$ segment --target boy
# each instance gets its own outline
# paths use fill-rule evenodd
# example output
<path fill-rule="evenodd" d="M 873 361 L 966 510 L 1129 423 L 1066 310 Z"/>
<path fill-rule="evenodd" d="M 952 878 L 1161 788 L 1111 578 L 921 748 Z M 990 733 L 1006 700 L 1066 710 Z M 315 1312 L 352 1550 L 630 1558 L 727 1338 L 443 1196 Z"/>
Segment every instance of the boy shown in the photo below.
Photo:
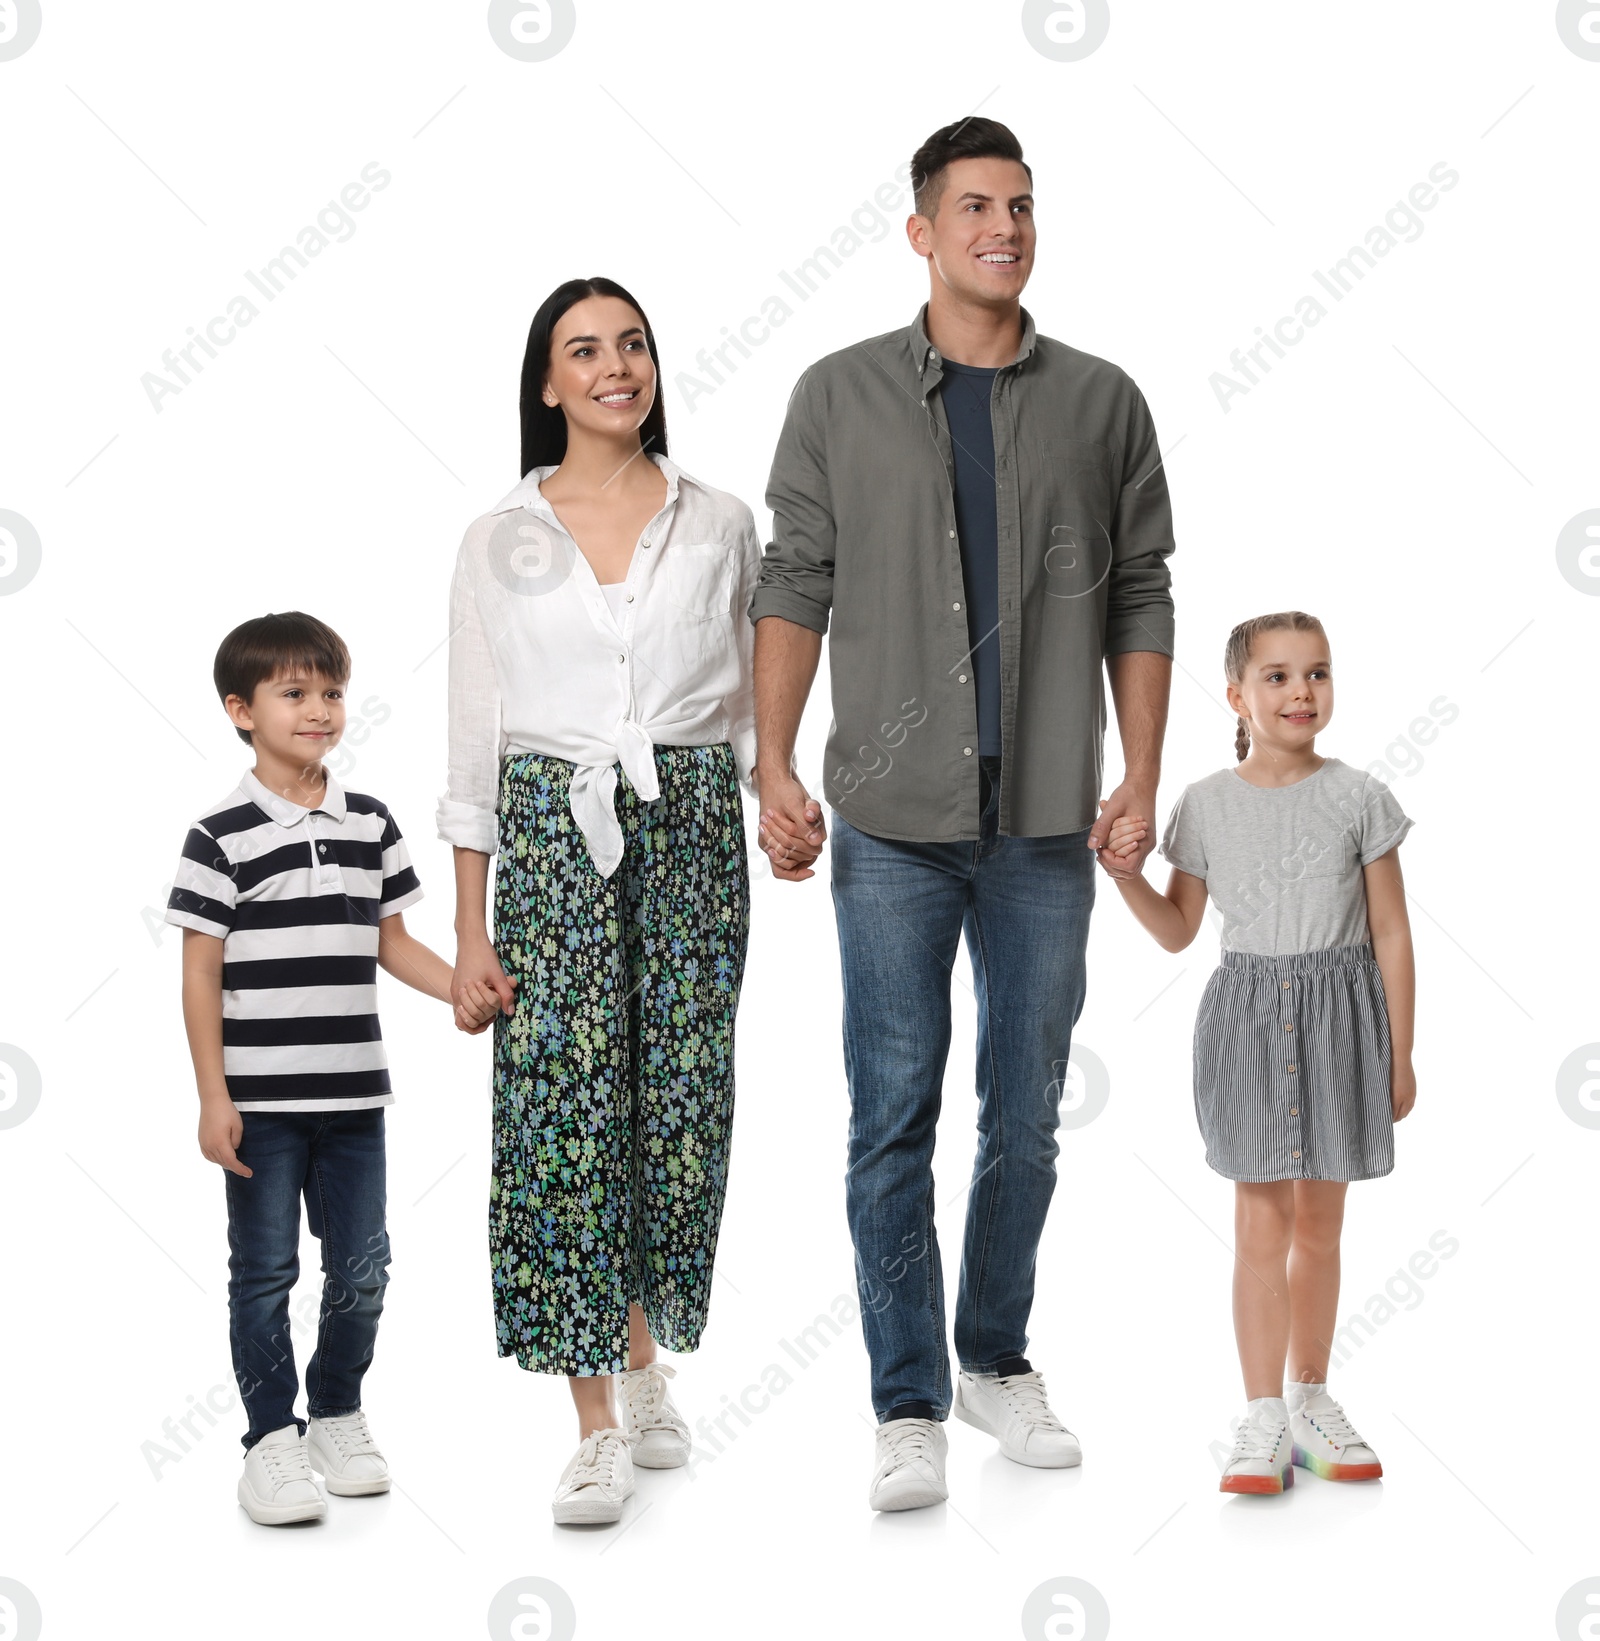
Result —
<path fill-rule="evenodd" d="M 226 636 L 215 658 L 214 679 L 222 704 L 256 761 L 231 794 L 190 828 L 165 917 L 183 928 L 183 1012 L 201 1103 L 199 1148 L 225 1171 L 230 1247 L 230 1340 L 234 1370 L 249 1423 L 238 1500 L 254 1521 L 267 1525 L 322 1519 L 327 1507 L 311 1469 L 339 1496 L 383 1493 L 391 1479 L 360 1408 L 360 1384 L 372 1356 L 391 1252 L 385 1227 L 384 1107 L 393 1101 L 376 1008 L 376 968 L 449 1002 L 452 966 L 405 931 L 402 912 L 423 895 L 399 829 L 383 802 L 344 790 L 320 762 L 343 734 L 350 655 L 337 633 L 307 614 L 287 611 L 246 621 Z M 324 1285 L 317 1345 L 307 1369 L 308 1424 L 293 1413 L 298 1384 L 289 1335 L 289 1297 L 298 1273 L 299 1203 L 303 1193 L 311 1229 L 321 1242 Z M 457 1014 L 462 1029 L 478 1027 L 484 1016 Z"/>

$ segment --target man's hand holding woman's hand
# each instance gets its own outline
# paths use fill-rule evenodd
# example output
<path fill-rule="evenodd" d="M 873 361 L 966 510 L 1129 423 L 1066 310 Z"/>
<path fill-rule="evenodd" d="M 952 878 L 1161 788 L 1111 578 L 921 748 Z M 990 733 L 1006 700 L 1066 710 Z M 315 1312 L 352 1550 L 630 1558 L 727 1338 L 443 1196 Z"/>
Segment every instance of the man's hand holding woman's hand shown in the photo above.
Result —
<path fill-rule="evenodd" d="M 820 854 L 827 836 L 821 806 L 789 772 L 758 773 L 757 784 L 761 805 L 757 843 L 768 856 L 774 877 L 786 881 L 802 881 L 815 875 L 811 869 Z"/>

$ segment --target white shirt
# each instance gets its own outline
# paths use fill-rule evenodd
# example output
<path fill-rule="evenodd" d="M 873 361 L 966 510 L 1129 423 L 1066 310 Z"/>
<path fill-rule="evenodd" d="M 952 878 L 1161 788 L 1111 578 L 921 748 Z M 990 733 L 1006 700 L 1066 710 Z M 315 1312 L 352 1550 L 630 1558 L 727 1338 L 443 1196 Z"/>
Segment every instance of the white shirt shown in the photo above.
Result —
<path fill-rule="evenodd" d="M 640 534 L 624 584 L 609 597 L 538 487 L 557 468 L 537 466 L 496 507 L 469 525 L 459 551 L 450 594 L 448 787 L 436 810 L 439 838 L 492 856 L 497 850 L 500 759 L 507 754 L 540 753 L 573 762 L 570 808 L 600 874 L 608 877 L 622 860 L 623 838 L 613 807 L 617 763 L 646 802 L 659 797 L 653 746 L 731 744 L 740 781 L 752 796 L 755 747 L 753 671 L 754 629 L 747 612 L 759 572 L 761 551 L 752 513 L 741 500 L 700 483 L 663 456 L 649 456 L 668 480 L 665 503 Z"/>

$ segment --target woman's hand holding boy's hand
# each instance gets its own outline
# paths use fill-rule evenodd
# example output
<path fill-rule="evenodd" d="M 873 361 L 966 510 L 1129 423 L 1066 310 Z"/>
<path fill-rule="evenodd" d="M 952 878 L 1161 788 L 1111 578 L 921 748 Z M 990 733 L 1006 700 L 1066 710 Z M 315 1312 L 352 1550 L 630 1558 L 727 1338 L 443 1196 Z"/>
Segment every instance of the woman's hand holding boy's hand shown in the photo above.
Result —
<path fill-rule="evenodd" d="M 496 1013 L 502 1009 L 509 1014 L 515 1011 L 515 981 L 506 976 L 486 932 L 480 931 L 475 935 L 460 936 L 450 989 L 457 1029 L 475 1035 L 485 1029 Z"/>
<path fill-rule="evenodd" d="M 491 1023 L 502 1007 L 499 994 L 485 982 L 469 980 L 454 987 L 455 999 L 455 1022 L 458 1029 L 473 1035 L 479 1034 Z M 516 977 L 506 977 L 510 986 L 516 985 Z"/>
<path fill-rule="evenodd" d="M 252 1177 L 252 1170 L 237 1159 L 236 1149 L 243 1136 L 242 1117 L 225 1091 L 202 1097 L 198 1135 L 200 1148 L 206 1159 L 233 1173 L 245 1178 Z"/>

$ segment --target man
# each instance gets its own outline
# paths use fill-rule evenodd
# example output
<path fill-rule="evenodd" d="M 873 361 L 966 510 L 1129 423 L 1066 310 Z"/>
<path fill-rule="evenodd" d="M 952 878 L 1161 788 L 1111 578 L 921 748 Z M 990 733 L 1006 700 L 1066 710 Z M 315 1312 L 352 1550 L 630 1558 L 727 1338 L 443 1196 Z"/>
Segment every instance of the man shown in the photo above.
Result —
<path fill-rule="evenodd" d="M 1172 665 L 1171 512 L 1152 419 L 1137 386 L 1117 367 L 1040 335 L 1020 301 L 1036 251 L 1031 172 L 1011 131 L 977 117 L 937 131 L 913 157 L 909 244 L 928 264 L 930 297 L 913 324 L 825 357 L 802 376 L 791 399 L 766 492 L 775 528 L 753 599 L 761 839 L 781 880 L 810 878 L 828 829 L 793 767 L 793 743 L 831 616 L 832 721 L 823 789 L 834 816 L 832 883 L 841 952 L 845 1059 L 852 1103 L 847 1198 L 878 1427 L 870 1501 L 876 1509 L 909 1509 L 945 1499 L 943 1422 L 950 1412 L 996 1435 L 1006 1456 L 1030 1466 L 1074 1466 L 1081 1454 L 1025 1355 L 1037 1248 L 1054 1185 L 1058 1097 L 1085 988 L 1085 951 L 1098 851 L 1121 813 L 1153 814 Z M 954 1332 L 960 1375 L 951 1385 L 931 1167 L 950 1030 L 950 978 L 964 927 L 977 1002 L 978 1149 L 969 1197 Z M 1126 775 L 1097 813 L 1105 720 L 1102 662 L 1115 700 Z"/>

